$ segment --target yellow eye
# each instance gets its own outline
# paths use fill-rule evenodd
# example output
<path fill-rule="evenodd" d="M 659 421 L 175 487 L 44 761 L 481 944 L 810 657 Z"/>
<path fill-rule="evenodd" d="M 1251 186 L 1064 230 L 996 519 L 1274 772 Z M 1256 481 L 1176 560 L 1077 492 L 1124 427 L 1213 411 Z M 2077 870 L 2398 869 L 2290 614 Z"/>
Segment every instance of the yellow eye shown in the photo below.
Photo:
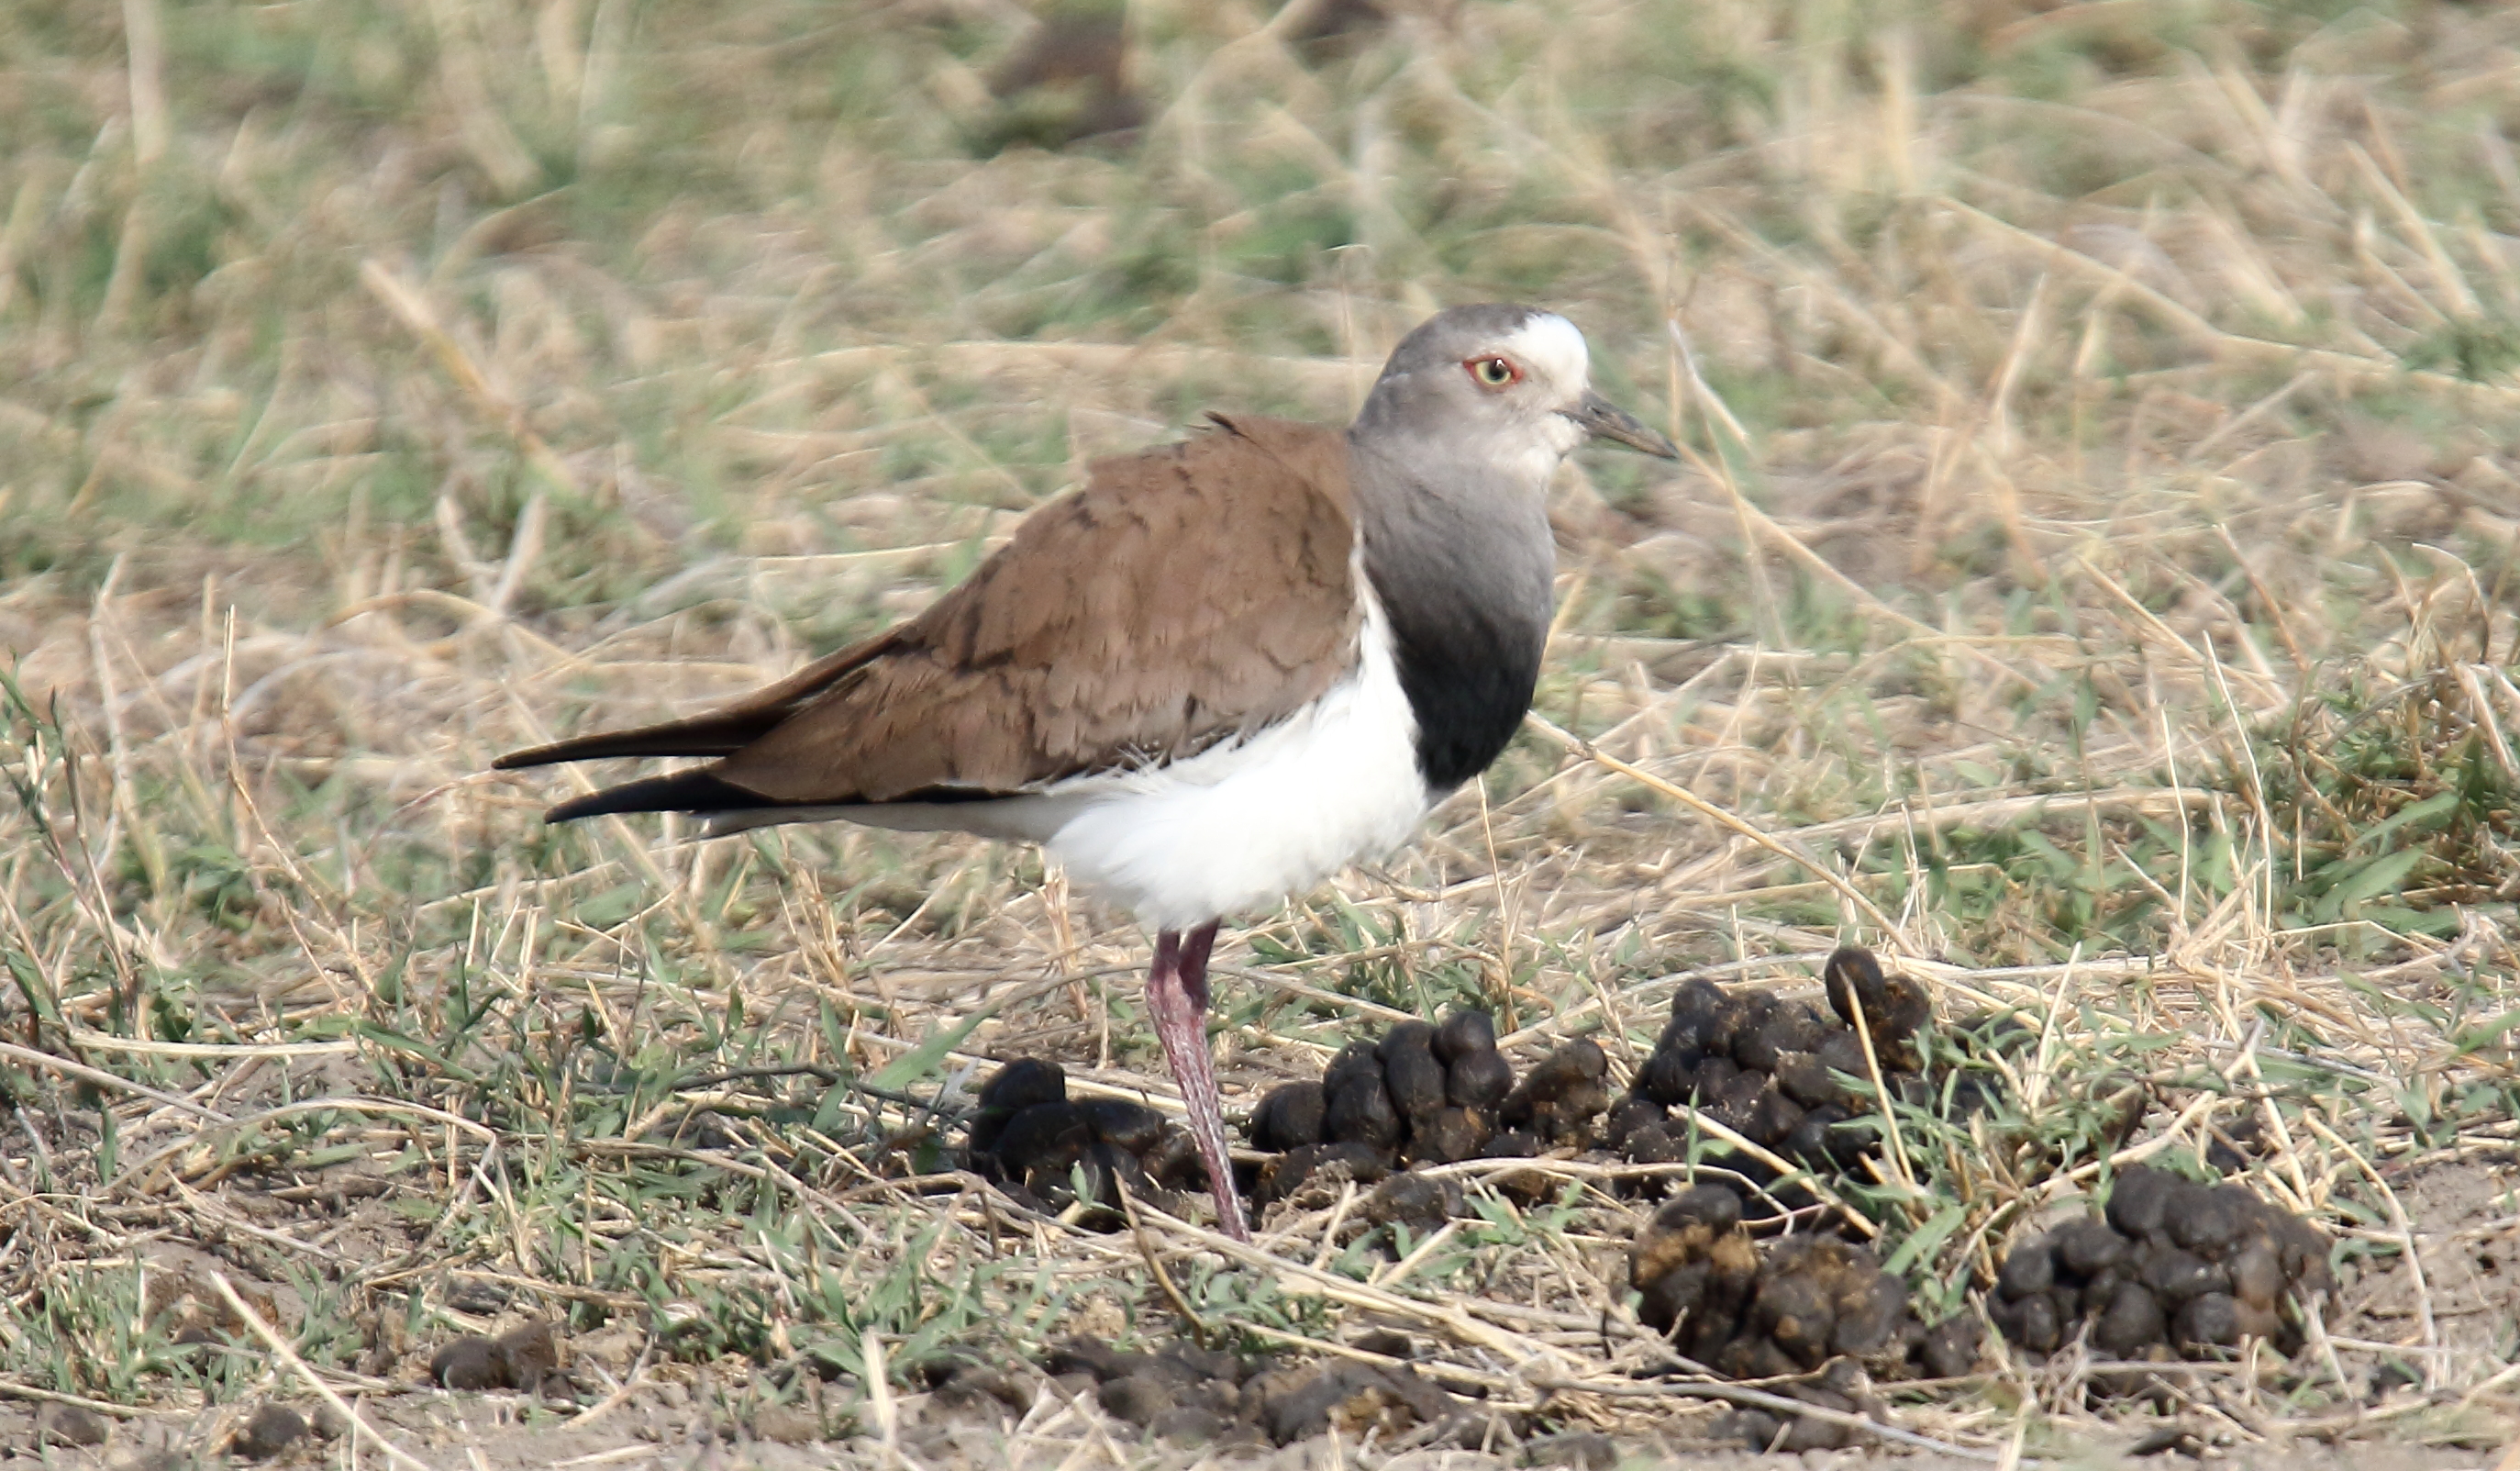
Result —
<path fill-rule="evenodd" d="M 1470 360 L 1465 365 L 1476 382 L 1489 389 L 1502 389 L 1518 381 L 1521 376 L 1520 370 L 1509 360 L 1501 356 L 1491 355 Z"/>

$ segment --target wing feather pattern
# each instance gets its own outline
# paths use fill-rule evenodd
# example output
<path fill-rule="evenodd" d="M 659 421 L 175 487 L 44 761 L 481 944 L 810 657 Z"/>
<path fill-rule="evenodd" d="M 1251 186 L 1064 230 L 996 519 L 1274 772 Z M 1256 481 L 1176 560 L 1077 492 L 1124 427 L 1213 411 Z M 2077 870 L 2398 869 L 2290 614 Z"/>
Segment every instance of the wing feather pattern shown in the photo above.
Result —
<path fill-rule="evenodd" d="M 716 712 L 688 720 L 581 738 L 501 758 L 502 769 L 605 757 L 715 756 L 702 783 L 656 777 L 562 805 L 552 820 L 615 810 L 728 810 L 984 798 L 1029 791 L 1070 775 L 1190 755 L 1220 739 L 1271 725 L 1326 692 L 1354 662 L 1362 603 L 1352 568 L 1355 533 L 1344 435 L 1335 429 L 1254 416 L 1212 416 L 1216 428 L 1179 444 L 1092 464 L 1085 486 L 1027 517 L 1010 543 L 922 615 Z"/>

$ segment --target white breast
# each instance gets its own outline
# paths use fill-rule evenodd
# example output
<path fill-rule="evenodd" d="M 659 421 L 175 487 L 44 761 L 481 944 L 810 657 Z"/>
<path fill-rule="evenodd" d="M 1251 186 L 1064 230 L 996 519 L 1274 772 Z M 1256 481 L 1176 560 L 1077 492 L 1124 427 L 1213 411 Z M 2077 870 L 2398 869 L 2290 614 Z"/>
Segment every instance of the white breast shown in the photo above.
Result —
<path fill-rule="evenodd" d="M 1398 679 L 1389 630 L 1379 608 L 1369 603 L 1357 668 L 1311 707 L 1256 735 L 1164 766 L 1078 779 L 1043 795 L 1046 800 L 1080 804 L 1044 844 L 1075 880 L 1133 910 L 1150 928 L 1183 929 L 1220 917 L 1274 906 L 1360 859 L 1380 856 L 1409 840 L 1431 807 L 1430 794 L 1417 764 L 1415 719 Z"/>

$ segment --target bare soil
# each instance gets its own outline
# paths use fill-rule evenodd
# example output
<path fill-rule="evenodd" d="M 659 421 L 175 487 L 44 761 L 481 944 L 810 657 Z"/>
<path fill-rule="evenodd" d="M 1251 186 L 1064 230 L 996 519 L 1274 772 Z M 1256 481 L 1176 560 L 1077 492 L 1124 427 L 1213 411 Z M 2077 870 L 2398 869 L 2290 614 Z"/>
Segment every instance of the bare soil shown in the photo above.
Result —
<path fill-rule="evenodd" d="M 901 1426 L 890 1448 L 878 1439 L 773 1441 L 697 1410 L 645 1396 L 588 1425 L 519 1422 L 514 1397 L 429 1394 L 368 1403 L 368 1414 L 406 1452 L 442 1471 L 542 1467 L 689 1468 L 693 1471 L 789 1471 L 828 1466 L 1141 1467 L 1155 1471 L 1212 1465 L 1293 1471 L 1349 1464 L 1398 1471 L 1483 1471 L 1539 1464 L 1642 1466 L 1682 1464 L 1710 1471 L 1773 1471 L 1797 1459 L 1813 1471 L 1894 1464 L 1906 1471 L 1973 1471 L 1989 1462 L 1883 1448 L 1814 1451 L 1782 1457 L 1713 1447 L 1681 1424 L 1653 1434 L 1568 1432 L 1502 1450 L 1428 1448 L 1393 1452 L 1321 1439 L 1264 1450 L 1143 1443 L 1135 1429 L 1053 1391 L 1024 1418 L 986 1425 L 963 1415 L 931 1413 L 922 1395 L 901 1400 Z M 2251 1444 L 2197 1444 L 2205 1454 L 2137 1452 L 2142 1435 L 2132 1428 L 2050 1448 L 2046 1460 L 2075 1468 L 2159 1467 L 2166 1471 L 2203 1459 L 2238 1471 L 2508 1471 L 2497 1436 L 2514 1434 L 2507 1422 L 2441 1446 L 2357 1436 L 2331 1443 L 2289 1437 Z M 120 1422 L 100 1448 L 36 1449 L 33 1411 L 22 1405 L 0 1405 L 0 1458 L 39 1459 L 60 1468 L 152 1471 L 230 1463 L 213 1448 L 226 1443 L 241 1417 L 232 1406 L 191 1417 L 151 1415 Z M 382 1465 L 372 1444 L 353 1452 L 347 1437 L 325 1442 L 311 1435 L 268 1465 Z"/>
<path fill-rule="evenodd" d="M 446 1470 L 563 1466 L 781 1471 L 813 1466 L 1090 1466 L 1306 1468 L 1351 1464 L 1427 1471 L 1552 1464 L 1777 1467 L 1779 1457 L 1747 1453 L 1719 1440 L 1720 1403 L 1651 1400 L 1640 1414 L 1591 1421 L 1526 1422 L 1529 1435 L 1487 1449 L 1344 1443 L 1335 1434 L 1282 1447 L 1167 1444 L 1102 1410 L 1078 1381 L 1040 1380 L 1028 1413 L 989 1414 L 922 1393 L 897 1397 L 893 1436 L 852 1432 L 844 1417 L 821 1420 L 811 1403 L 760 1404 L 693 1364 L 647 1364 L 639 1331 L 615 1328 L 562 1339 L 563 1363 L 610 1379 L 635 1376 L 627 1391 L 583 1407 L 508 1393 L 444 1393 L 426 1380 L 434 1343 L 407 1344 L 390 1361 L 371 1364 L 384 1390 L 356 1396 L 355 1408 L 401 1454 Z M 2473 1382 L 2478 1366 L 2507 1359 L 2520 1329 L 2520 1154 L 2499 1151 L 2381 1170 L 2406 1213 L 2418 1275 L 2393 1228 L 2340 1232 L 2374 1250 L 2349 1256 L 2328 1332 L 2374 1365 L 2358 1409 L 2288 1419 L 2271 1398 L 2258 1423 L 2232 1413 L 2233 1398 L 2165 1409 L 2131 1402 L 2070 1424 L 2072 1442 L 2023 1448 L 2024 1458 L 2079 1467 L 2174 1466 L 2196 1459 L 2249 1471 L 2512 1471 L 2520 1422 L 2475 1395 L 2449 1405 L 2423 1392 L 2428 1363 L 2438 1383 Z M 133 1413 L 82 1421 L 105 1442 L 73 1447 L 38 1430 L 39 1403 L 0 1400 L 0 1454 L 58 1466 L 148 1471 L 241 1463 L 235 1445 L 261 1399 L 187 1413 Z M 338 1417 L 317 1402 L 285 1393 L 310 1424 L 308 1433 L 268 1460 L 271 1465 L 377 1465 L 385 1457 L 366 1436 L 340 1434 Z M 1813 1471 L 1892 1463 L 1917 1471 L 1985 1466 L 1990 1462 L 1887 1445 L 1801 1453 Z M 333 1241 L 407 1245 L 419 1229 L 373 1198 L 348 1209 Z M 158 1241 L 147 1249 L 164 1281 L 230 1266 L 198 1248 Z M 248 1301 L 285 1320 L 292 1311 L 288 1288 L 246 1282 Z M 241 1187 L 224 1201 L 240 1219 L 286 1208 Z M 513 1314 L 483 1320 L 493 1329 L 518 1321 Z"/>

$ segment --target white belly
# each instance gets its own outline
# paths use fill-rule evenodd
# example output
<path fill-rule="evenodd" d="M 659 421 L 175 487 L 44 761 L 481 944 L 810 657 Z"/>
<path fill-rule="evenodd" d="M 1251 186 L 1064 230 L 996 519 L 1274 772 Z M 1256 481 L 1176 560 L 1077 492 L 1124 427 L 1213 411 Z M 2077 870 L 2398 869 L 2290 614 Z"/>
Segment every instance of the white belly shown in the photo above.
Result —
<path fill-rule="evenodd" d="M 1371 609 L 1361 635 L 1360 667 L 1311 708 L 1252 737 L 1166 766 L 1079 779 L 1044 794 L 1041 801 L 1078 804 L 1045 839 L 1045 847 L 1075 881 L 1124 905 L 1149 927 L 1175 930 L 1278 903 L 1315 886 L 1352 862 L 1388 853 L 1412 837 L 1433 804 L 1415 758 L 1415 719 L 1397 678 L 1389 635 L 1378 609 Z"/>

